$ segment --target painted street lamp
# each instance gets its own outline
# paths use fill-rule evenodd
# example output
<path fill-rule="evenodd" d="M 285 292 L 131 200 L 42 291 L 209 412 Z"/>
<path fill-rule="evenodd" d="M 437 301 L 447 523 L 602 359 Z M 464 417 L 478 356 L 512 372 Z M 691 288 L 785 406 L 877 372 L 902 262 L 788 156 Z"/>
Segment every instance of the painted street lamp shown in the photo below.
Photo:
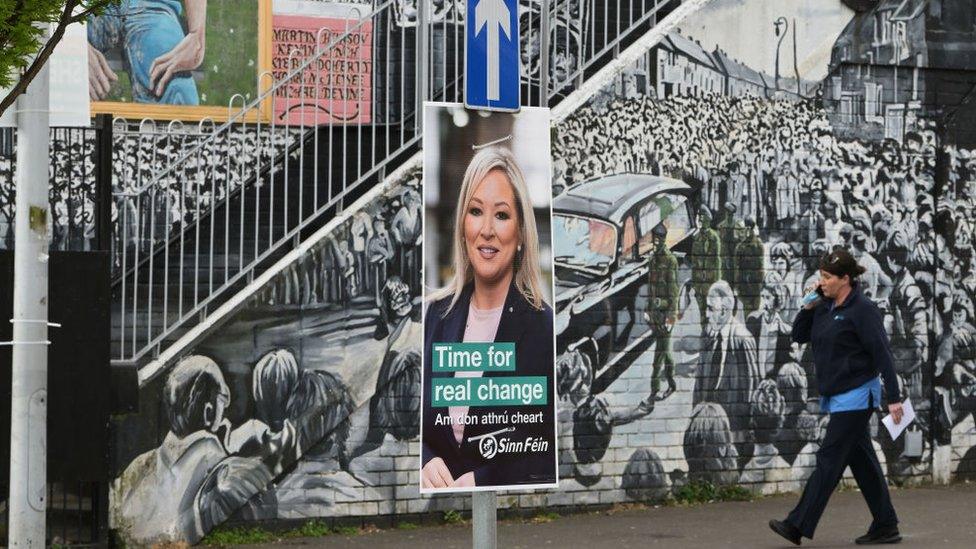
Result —
<path fill-rule="evenodd" d="M 775 86 L 778 91 L 780 88 L 779 82 L 780 68 L 780 47 L 789 29 L 789 22 L 785 17 L 781 16 L 774 21 L 774 31 L 776 36 L 779 37 L 776 48 L 775 71 Z"/>

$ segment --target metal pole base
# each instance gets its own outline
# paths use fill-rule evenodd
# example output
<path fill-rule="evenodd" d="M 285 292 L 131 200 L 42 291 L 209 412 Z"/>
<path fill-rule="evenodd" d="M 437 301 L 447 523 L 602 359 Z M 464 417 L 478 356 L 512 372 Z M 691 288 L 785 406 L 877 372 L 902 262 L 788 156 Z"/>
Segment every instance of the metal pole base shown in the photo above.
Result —
<path fill-rule="evenodd" d="M 497 497 L 495 492 L 491 491 L 472 492 L 473 549 L 497 549 Z"/>

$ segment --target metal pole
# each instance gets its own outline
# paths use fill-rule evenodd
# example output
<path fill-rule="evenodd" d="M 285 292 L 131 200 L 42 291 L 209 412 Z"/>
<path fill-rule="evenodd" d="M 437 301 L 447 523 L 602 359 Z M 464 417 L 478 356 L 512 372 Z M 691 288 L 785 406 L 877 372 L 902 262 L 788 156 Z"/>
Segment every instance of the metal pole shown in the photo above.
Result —
<path fill-rule="evenodd" d="M 9 519 L 9 545 L 13 547 L 45 547 L 47 398 L 48 238 L 49 206 L 48 184 L 49 142 L 49 69 L 47 63 L 36 76 L 25 93 L 18 98 L 17 179 L 13 325 Z"/>
<path fill-rule="evenodd" d="M 495 491 L 480 491 L 472 493 L 473 549 L 495 549 L 497 545 L 497 518 L 496 514 L 497 508 L 497 497 Z"/>
<path fill-rule="evenodd" d="M 798 69 L 797 50 L 797 27 L 796 20 L 794 17 L 793 22 L 793 46 L 794 68 L 797 84 L 797 95 L 802 97 L 801 86 L 801 81 L 800 74 Z"/>
<path fill-rule="evenodd" d="M 428 79 L 428 53 L 429 43 L 428 15 L 429 2 L 421 1 L 417 3 L 416 60 L 416 76 L 415 91 L 416 95 L 415 122 L 415 127 L 420 134 L 423 128 L 423 104 L 427 99 Z"/>
<path fill-rule="evenodd" d="M 550 64 L 550 4 L 551 0 L 542 0 L 541 8 L 540 35 L 540 95 L 541 97 L 540 106 L 544 108 L 548 107 L 550 80 L 549 76 L 550 70 L 549 66 Z M 531 29 L 525 29 L 527 33 Z"/>

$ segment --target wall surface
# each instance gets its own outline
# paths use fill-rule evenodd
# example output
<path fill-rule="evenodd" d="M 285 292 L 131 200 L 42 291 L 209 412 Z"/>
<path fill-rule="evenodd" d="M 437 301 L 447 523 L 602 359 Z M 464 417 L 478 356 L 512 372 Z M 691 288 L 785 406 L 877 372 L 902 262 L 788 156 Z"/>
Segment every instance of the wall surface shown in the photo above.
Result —
<path fill-rule="evenodd" d="M 705 54 L 683 62 L 649 50 L 576 110 L 554 124 L 555 213 L 605 217 L 616 226 L 617 243 L 586 242 L 590 225 L 554 222 L 555 248 L 575 249 L 574 260 L 557 267 L 556 309 L 560 434 L 560 490 L 501 495 L 501 506 L 581 505 L 661 498 L 691 483 L 737 484 L 762 493 L 797 490 L 812 470 L 824 423 L 808 348 L 790 342 L 792 320 L 821 255 L 839 245 L 852 251 L 867 269 L 860 286 L 883 311 L 901 387 L 919 412 L 918 422 L 895 443 L 880 431 L 874 443 L 891 482 L 902 484 L 940 478 L 976 478 L 976 341 L 972 236 L 976 190 L 976 156 L 958 121 L 971 116 L 966 82 L 976 63 L 967 50 L 925 40 L 924 36 L 949 36 L 969 45 L 969 34 L 940 32 L 942 2 L 883 2 L 858 15 L 837 2 L 715 0 L 681 24 L 682 45 L 695 40 Z M 411 172 L 347 219 L 195 349 L 141 390 L 140 412 L 118 420 L 115 456 L 120 475 L 113 492 L 114 523 L 137 541 L 198 536 L 234 513 L 241 519 L 366 516 L 459 509 L 470 505 L 467 497 L 420 497 L 418 492 L 419 302 L 419 174 Z M 957 54 L 879 57 L 845 45 L 862 39 L 872 24 L 881 44 L 888 37 L 913 47 Z M 663 222 L 677 267 L 652 256 L 647 234 Z M 723 80 L 722 93 L 708 93 L 693 84 L 705 75 Z M 597 204 L 620 204 L 612 213 L 586 210 Z M 764 86 L 730 84 L 728 78 L 759 80 Z"/>

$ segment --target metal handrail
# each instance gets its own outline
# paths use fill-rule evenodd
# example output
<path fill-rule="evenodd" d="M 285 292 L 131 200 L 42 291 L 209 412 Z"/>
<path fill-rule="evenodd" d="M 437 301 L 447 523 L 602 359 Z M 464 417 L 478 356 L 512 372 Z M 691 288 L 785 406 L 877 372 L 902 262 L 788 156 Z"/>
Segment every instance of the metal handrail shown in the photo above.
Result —
<path fill-rule="evenodd" d="M 258 97 L 248 103 L 239 93 L 228 100 L 227 121 L 207 131 L 202 121 L 193 132 L 171 124 L 164 130 L 151 130 L 148 151 L 142 137 L 125 141 L 127 147 L 140 147 L 135 153 L 156 158 L 160 138 L 178 149 L 162 169 L 146 178 L 136 174 L 135 185 L 117 185 L 115 195 L 118 216 L 115 261 L 120 274 L 114 289 L 117 336 L 113 338 L 115 363 L 138 364 L 184 330 L 207 317 L 209 311 L 252 279 L 329 214 L 339 209 L 368 183 L 375 183 L 408 152 L 420 149 L 423 100 L 462 101 L 460 11 L 432 22 L 427 2 L 419 2 L 416 21 L 398 10 L 393 0 L 378 3 L 364 18 L 360 11 L 340 29 L 318 28 L 315 50 L 303 59 L 292 51 L 287 74 L 278 80 L 268 71 L 257 76 Z M 549 53 L 534 73 L 523 74 L 523 85 L 529 88 L 529 105 L 549 105 L 582 80 L 586 71 L 666 7 L 681 3 L 677 0 L 541 0 L 542 8 L 535 10 L 537 0 L 521 7 L 530 12 L 529 25 L 545 31 L 540 48 Z M 570 56 L 573 47 L 576 60 L 563 82 L 550 78 L 552 56 Z M 353 99 L 336 98 L 333 87 L 325 99 L 320 78 L 323 74 L 352 83 L 343 88 Z M 627 19 L 590 36 L 599 4 L 604 15 L 627 13 Z M 348 62 L 326 74 L 321 67 L 334 59 L 369 62 L 367 77 L 357 79 Z M 370 41 L 367 57 L 356 54 L 349 46 L 366 35 Z M 273 113 L 269 123 L 257 115 L 267 108 Z M 334 32 L 335 37 L 323 43 L 325 32 Z M 333 52 L 345 47 L 347 52 L 333 58 Z M 412 47 L 417 55 L 405 55 Z"/>

